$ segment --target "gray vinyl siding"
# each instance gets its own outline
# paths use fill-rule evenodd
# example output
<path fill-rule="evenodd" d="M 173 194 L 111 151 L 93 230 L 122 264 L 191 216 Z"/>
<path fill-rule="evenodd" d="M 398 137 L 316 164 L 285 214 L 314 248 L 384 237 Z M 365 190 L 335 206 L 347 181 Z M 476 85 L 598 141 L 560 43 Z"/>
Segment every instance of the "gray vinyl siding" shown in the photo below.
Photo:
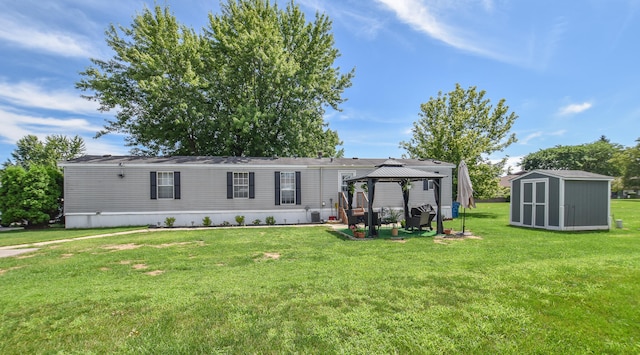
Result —
<path fill-rule="evenodd" d="M 510 202 L 511 208 L 511 221 L 519 223 L 523 221 L 520 220 L 520 213 L 521 203 L 520 199 L 521 189 L 521 180 L 516 180 L 512 182 Z"/>
<path fill-rule="evenodd" d="M 607 225 L 609 216 L 607 208 L 609 196 L 608 191 L 608 181 L 565 181 L 565 226 L 571 227 L 574 226 L 594 226 Z"/>
<path fill-rule="evenodd" d="M 525 180 L 536 179 L 549 178 L 549 176 L 544 174 L 536 173 L 526 174 L 526 178 L 515 178 L 520 181 Z"/>
<path fill-rule="evenodd" d="M 549 183 L 547 188 L 549 189 L 548 200 L 548 226 L 560 227 L 560 179 L 552 177 L 549 177 Z"/>
<path fill-rule="evenodd" d="M 65 214 L 96 214 L 104 212 L 125 213 L 181 212 L 208 213 L 214 211 L 294 211 L 309 208 L 309 212 L 321 211 L 323 216 L 338 213 L 331 204 L 338 202 L 340 172 L 351 171 L 357 176 L 366 174 L 376 167 L 374 162 L 355 161 L 353 166 L 347 159 L 333 166 L 326 158 L 322 164 L 305 166 L 310 160 L 293 161 L 290 165 L 275 165 L 272 160 L 259 160 L 256 166 L 246 163 L 222 163 L 218 164 L 173 162 L 169 163 L 155 163 L 134 158 L 124 160 L 122 167 L 117 162 L 81 163 L 69 163 L 64 165 L 65 185 Z M 275 205 L 275 171 L 286 172 L 300 172 L 301 201 L 299 205 Z M 180 199 L 151 199 L 150 172 L 180 172 Z M 227 198 L 227 172 L 254 172 L 255 198 Z M 376 187 L 375 208 L 386 207 L 401 207 L 403 203 L 400 186 L 395 183 L 379 183 Z M 426 171 L 437 172 L 449 176 L 443 180 L 442 193 L 442 206 L 451 206 L 451 167 L 445 166 L 432 167 L 413 166 Z M 422 182 L 414 182 L 410 195 L 410 206 L 417 206 L 426 203 L 435 204 L 432 191 L 422 191 Z M 357 190 L 361 191 L 358 183 Z"/>

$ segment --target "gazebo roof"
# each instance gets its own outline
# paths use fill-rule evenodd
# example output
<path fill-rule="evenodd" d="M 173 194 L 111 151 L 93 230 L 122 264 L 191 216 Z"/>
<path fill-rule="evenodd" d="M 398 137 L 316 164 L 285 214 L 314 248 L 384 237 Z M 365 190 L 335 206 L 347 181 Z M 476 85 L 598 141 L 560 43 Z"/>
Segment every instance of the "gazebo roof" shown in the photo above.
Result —
<path fill-rule="evenodd" d="M 393 159 L 389 159 L 382 164 L 377 166 L 376 169 L 364 175 L 355 177 L 345 181 L 352 182 L 366 181 L 369 179 L 375 179 L 380 182 L 400 182 L 406 180 L 415 180 L 434 179 L 446 177 L 446 175 L 405 167 L 404 164 Z"/>

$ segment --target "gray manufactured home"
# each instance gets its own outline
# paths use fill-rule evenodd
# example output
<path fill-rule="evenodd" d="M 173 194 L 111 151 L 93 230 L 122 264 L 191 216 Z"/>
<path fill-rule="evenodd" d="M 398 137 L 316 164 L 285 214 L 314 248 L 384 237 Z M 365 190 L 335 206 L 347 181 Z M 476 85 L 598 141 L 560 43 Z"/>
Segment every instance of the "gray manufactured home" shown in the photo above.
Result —
<path fill-rule="evenodd" d="M 559 230 L 610 230 L 610 194 L 612 177 L 582 171 L 570 170 L 534 170 L 511 180 L 510 225 Z"/>
<path fill-rule="evenodd" d="M 235 224 L 235 216 L 244 215 L 246 225 L 258 219 L 264 224 L 267 217 L 274 217 L 277 224 L 292 224 L 316 222 L 340 217 L 341 199 L 348 188 L 345 180 L 365 174 L 388 159 L 327 158 L 261 158 L 239 157 L 153 157 L 119 156 L 87 156 L 58 163 L 64 170 L 64 212 L 67 228 L 80 228 L 137 225 L 163 225 L 167 217 L 176 218 L 175 226 L 200 226 L 204 217 L 209 217 L 214 225 Z M 451 218 L 452 190 L 451 173 L 455 165 L 439 161 L 416 159 L 398 159 L 404 166 L 444 175 L 441 201 L 443 217 Z M 376 187 L 375 210 L 383 207 L 402 208 L 403 203 L 401 187 L 393 182 Z M 410 207 L 426 204 L 436 205 L 430 181 L 424 181 L 410 191 Z M 361 192 L 361 187 L 357 186 L 357 192 Z"/>

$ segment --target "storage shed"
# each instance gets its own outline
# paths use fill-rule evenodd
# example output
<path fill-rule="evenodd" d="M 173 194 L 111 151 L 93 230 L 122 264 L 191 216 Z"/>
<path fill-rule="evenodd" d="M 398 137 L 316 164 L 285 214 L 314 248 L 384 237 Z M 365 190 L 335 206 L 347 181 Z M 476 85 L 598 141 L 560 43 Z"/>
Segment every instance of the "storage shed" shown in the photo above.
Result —
<path fill-rule="evenodd" d="M 612 177 L 576 170 L 534 170 L 511 180 L 510 225 L 557 230 L 610 230 L 610 193 Z"/>

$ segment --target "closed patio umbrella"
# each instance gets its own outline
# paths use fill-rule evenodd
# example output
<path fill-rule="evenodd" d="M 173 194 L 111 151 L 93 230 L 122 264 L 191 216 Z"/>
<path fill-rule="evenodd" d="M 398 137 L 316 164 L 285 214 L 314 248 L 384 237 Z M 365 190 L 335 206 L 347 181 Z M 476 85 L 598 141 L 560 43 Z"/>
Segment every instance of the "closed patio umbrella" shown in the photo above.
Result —
<path fill-rule="evenodd" d="M 463 213 L 463 220 L 462 233 L 466 232 L 465 231 L 465 226 L 466 208 L 475 208 L 475 202 L 473 196 L 473 189 L 471 181 L 466 163 L 462 160 L 458 167 L 458 183 L 457 200 L 461 205 L 464 208 Z"/>

